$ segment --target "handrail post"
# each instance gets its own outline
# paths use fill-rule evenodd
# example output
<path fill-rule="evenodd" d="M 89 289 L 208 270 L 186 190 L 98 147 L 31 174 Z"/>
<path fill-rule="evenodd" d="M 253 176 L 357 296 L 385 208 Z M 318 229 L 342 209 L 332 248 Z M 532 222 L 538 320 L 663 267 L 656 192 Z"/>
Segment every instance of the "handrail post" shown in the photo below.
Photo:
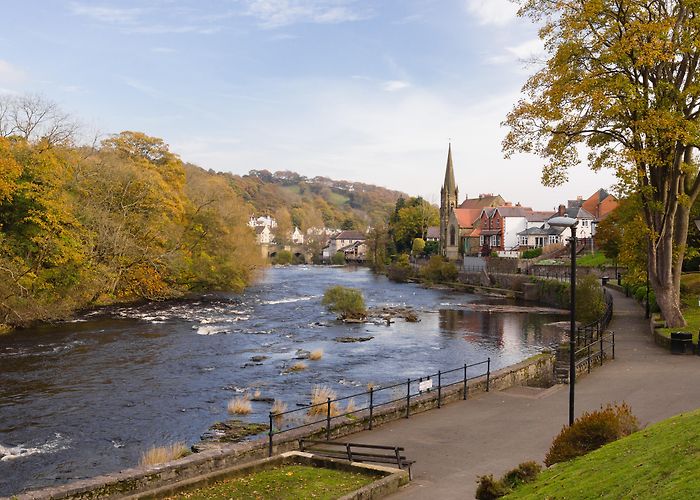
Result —
<path fill-rule="evenodd" d="M 588 358 L 587 363 L 588 367 L 587 368 L 588 373 L 590 374 L 591 368 L 591 343 L 588 343 L 587 350 L 587 356 Z"/>
<path fill-rule="evenodd" d="M 410 412 L 410 378 L 408 378 L 407 381 L 407 386 L 406 407 L 406 417 L 404 418 L 409 418 Z"/>
<path fill-rule="evenodd" d="M 373 420 L 373 387 L 370 387 L 369 396 L 370 394 L 369 407 L 369 430 L 372 430 Z"/>
<path fill-rule="evenodd" d="M 463 400 L 467 400 L 467 366 L 465 362 L 464 366 L 464 370 L 463 387 Z"/>
<path fill-rule="evenodd" d="M 439 369 L 438 374 L 438 408 L 441 408 L 441 372 Z"/>
<path fill-rule="evenodd" d="M 491 361 L 489 356 L 487 359 L 487 371 L 486 388 L 486 392 L 489 392 L 490 390 L 490 363 Z"/>
<path fill-rule="evenodd" d="M 268 457 L 272 457 L 273 445 L 273 414 L 271 411 L 269 414 L 269 430 L 268 435 L 269 439 L 268 446 Z"/>
<path fill-rule="evenodd" d="M 611 331 L 612 337 L 612 358 L 614 361 L 615 357 L 615 335 L 614 330 L 612 333 Z"/>
<path fill-rule="evenodd" d="M 600 349 L 600 363 L 601 367 L 603 365 L 604 349 L 604 343 L 603 336 L 601 333 L 599 341 Z"/>
<path fill-rule="evenodd" d="M 329 396 L 327 399 L 327 412 L 326 433 L 326 440 L 329 441 L 330 439 L 330 435 L 331 413 L 331 399 Z"/>

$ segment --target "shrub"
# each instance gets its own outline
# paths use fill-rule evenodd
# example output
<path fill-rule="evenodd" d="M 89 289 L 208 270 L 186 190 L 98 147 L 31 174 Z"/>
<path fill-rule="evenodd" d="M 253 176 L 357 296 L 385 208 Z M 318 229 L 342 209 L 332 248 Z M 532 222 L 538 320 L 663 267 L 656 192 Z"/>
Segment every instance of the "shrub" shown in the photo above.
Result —
<path fill-rule="evenodd" d="M 409 256 L 405 254 L 400 254 L 395 262 L 393 263 L 387 268 L 387 276 L 390 280 L 398 282 L 406 282 L 413 274 L 413 270 L 409 262 Z"/>
<path fill-rule="evenodd" d="M 336 392 L 326 385 L 315 385 L 312 390 L 311 399 L 311 405 L 308 410 L 308 415 L 327 415 L 327 402 L 329 398 L 333 400 L 337 397 Z M 334 400 L 331 403 L 331 416 L 340 414 L 338 405 Z"/>
<path fill-rule="evenodd" d="M 423 253 L 425 249 L 426 243 L 422 238 L 415 238 L 413 241 L 412 247 L 412 251 L 413 255 L 419 255 Z"/>
<path fill-rule="evenodd" d="M 513 489 L 522 484 L 528 483 L 533 481 L 541 471 L 542 467 L 536 462 L 532 461 L 524 462 L 518 465 L 519 466 L 503 475 L 502 483 L 511 489 Z"/>
<path fill-rule="evenodd" d="M 559 435 L 555 438 L 545 459 L 545 465 L 550 466 L 583 455 L 613 441 L 633 433 L 639 429 L 639 423 L 637 419 L 632 413 L 630 407 L 625 403 L 618 405 L 609 405 L 601 410 L 585 413 L 573 422 L 572 426 L 563 428 Z"/>
<path fill-rule="evenodd" d="M 456 267 L 453 263 L 447 261 L 442 257 L 437 255 L 433 255 L 425 266 L 422 267 L 420 271 L 421 276 L 426 280 L 435 282 L 440 281 L 455 281 L 458 275 L 458 271 Z"/>
<path fill-rule="evenodd" d="M 309 360 L 316 361 L 322 359 L 323 355 L 323 350 L 321 349 L 316 349 L 309 354 Z"/>
<path fill-rule="evenodd" d="M 286 265 L 291 264 L 293 260 L 293 256 L 290 251 L 282 250 L 277 252 L 276 256 L 272 258 L 272 263 L 279 265 Z"/>
<path fill-rule="evenodd" d="M 366 309 L 363 296 L 360 290 L 337 285 L 329 288 L 325 292 L 322 300 L 322 304 L 326 305 L 330 311 L 337 313 L 342 319 L 351 318 L 364 318 L 366 315 Z"/>
<path fill-rule="evenodd" d="M 335 265 L 343 265 L 346 263 L 345 258 L 345 254 L 342 252 L 337 252 L 332 256 L 331 261 L 331 263 Z"/>
<path fill-rule="evenodd" d="M 522 253 L 522 258 L 525 259 L 532 259 L 538 257 L 542 254 L 542 248 L 535 248 L 526 250 Z"/>
<path fill-rule="evenodd" d="M 602 288 L 597 278 L 592 274 L 587 274 L 578 280 L 576 286 L 576 316 L 577 320 L 585 324 L 591 323 L 599 319 L 603 314 L 605 310 L 605 303 Z"/>
<path fill-rule="evenodd" d="M 241 396 L 229 401 L 227 409 L 230 414 L 236 414 L 241 415 L 250 414 L 252 411 L 252 407 L 250 401 L 247 396 Z"/>
<path fill-rule="evenodd" d="M 494 479 L 493 475 L 488 475 L 480 476 L 478 480 L 478 484 L 475 497 L 480 500 L 493 500 L 504 496 L 509 492 L 505 485 L 499 480 Z"/>
<path fill-rule="evenodd" d="M 179 442 L 159 447 L 153 447 L 141 455 L 140 466 L 149 466 L 169 462 L 183 457 L 189 454 L 189 450 L 183 442 Z"/>

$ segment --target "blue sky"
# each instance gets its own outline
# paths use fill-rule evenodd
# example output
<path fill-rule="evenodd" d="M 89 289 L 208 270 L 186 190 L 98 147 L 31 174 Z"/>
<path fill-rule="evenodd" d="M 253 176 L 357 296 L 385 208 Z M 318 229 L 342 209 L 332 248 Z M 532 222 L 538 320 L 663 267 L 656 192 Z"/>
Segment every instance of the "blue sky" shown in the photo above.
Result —
<path fill-rule="evenodd" d="M 460 198 L 490 191 L 537 209 L 550 209 L 562 201 L 615 183 L 611 174 L 594 174 L 584 166 L 574 169 L 567 184 L 555 189 L 540 186 L 541 159 L 527 155 L 504 160 L 499 145 L 506 132 L 499 124 L 518 98 L 520 88 L 534 68 L 523 61 L 542 52 L 534 26 L 515 16 L 516 8 L 507 0 L 286 0 L 118 1 L 26 0 L 5 5 L 0 36 L 0 93 L 37 93 L 56 103 L 83 122 L 85 129 L 106 134 L 135 129 L 164 139 L 183 159 L 214 170 L 244 173 L 252 169 L 292 170 L 311 177 L 319 175 L 378 184 L 437 201 L 444 172 L 447 144 L 451 138 Z"/>

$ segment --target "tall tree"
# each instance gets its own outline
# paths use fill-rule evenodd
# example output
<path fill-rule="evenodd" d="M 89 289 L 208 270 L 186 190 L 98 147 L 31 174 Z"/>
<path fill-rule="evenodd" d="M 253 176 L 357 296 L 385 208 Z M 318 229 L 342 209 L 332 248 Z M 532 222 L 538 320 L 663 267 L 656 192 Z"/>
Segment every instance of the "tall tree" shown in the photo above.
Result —
<path fill-rule="evenodd" d="M 680 277 L 687 236 L 690 208 L 700 192 L 700 181 L 695 150 L 700 144 L 700 83 L 697 78 L 700 50 L 700 2 L 696 0 L 519 0 L 522 15 L 542 24 L 540 34 L 548 54 L 546 64 L 529 79 L 523 90 L 526 95 L 509 114 L 505 122 L 510 128 L 503 146 L 507 156 L 516 152 L 536 153 L 547 159 L 542 178 L 544 185 L 556 186 L 566 181 L 568 168 L 579 163 L 579 151 L 585 146 L 592 169 L 613 168 L 625 192 L 639 195 L 644 222 L 649 231 L 648 264 L 650 280 L 666 322 L 673 327 L 686 325 L 680 309 Z"/>

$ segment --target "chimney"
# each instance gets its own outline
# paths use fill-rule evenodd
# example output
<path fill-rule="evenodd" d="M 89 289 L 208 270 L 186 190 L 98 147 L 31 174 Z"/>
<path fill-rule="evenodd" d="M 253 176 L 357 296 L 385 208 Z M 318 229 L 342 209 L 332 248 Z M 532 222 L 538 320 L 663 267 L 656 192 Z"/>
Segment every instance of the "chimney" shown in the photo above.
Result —
<path fill-rule="evenodd" d="M 558 208 L 557 215 L 559 216 L 563 216 L 565 215 L 566 209 L 565 205 L 561 204 L 560 204 Z"/>

